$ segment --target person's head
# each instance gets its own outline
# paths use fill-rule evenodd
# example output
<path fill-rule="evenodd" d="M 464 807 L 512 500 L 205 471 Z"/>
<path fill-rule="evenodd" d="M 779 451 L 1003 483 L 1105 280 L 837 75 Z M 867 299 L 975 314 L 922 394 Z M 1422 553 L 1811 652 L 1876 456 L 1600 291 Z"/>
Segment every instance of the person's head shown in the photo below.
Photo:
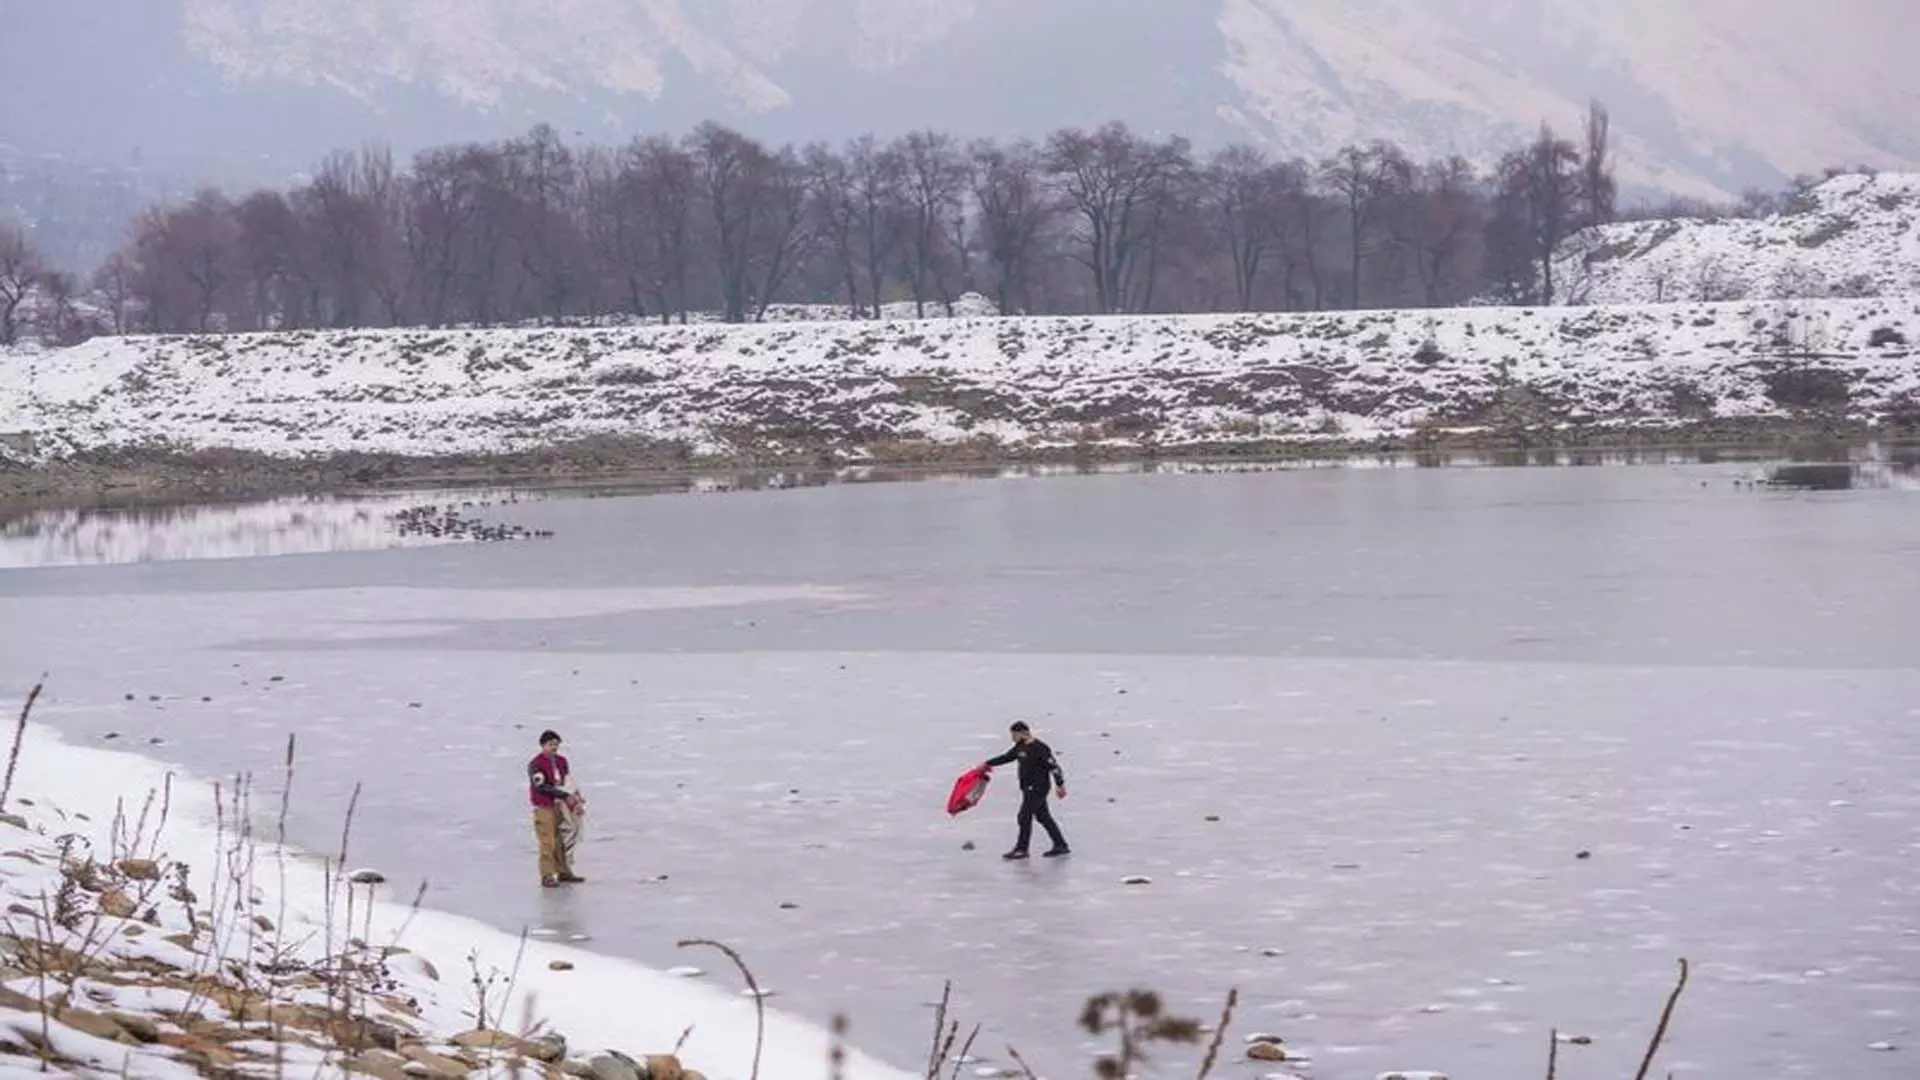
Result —
<path fill-rule="evenodd" d="M 557 754 L 561 744 L 561 739 L 558 733 L 552 730 L 544 730 L 539 737 L 539 744 L 542 751 L 548 754 Z"/>
<path fill-rule="evenodd" d="M 1016 721 L 1009 726 L 1012 737 L 1015 742 L 1024 744 L 1033 738 L 1029 725 L 1023 721 Z"/>

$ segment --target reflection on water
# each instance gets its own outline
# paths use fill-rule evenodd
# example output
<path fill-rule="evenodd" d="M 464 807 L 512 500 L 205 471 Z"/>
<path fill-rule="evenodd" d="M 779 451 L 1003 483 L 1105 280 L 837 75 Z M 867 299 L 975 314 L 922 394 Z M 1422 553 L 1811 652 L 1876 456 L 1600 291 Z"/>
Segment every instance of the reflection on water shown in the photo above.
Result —
<path fill-rule="evenodd" d="M 1809 491 L 1841 491 L 1857 489 L 1881 489 L 1894 488 L 1920 490 L 1920 468 L 1914 460 L 1896 460 L 1885 462 L 1790 463 L 1771 467 L 1764 482 L 1767 486 Z"/>
<path fill-rule="evenodd" d="M 1754 471 L 1745 482 L 1760 487 L 1817 491 L 1894 487 L 1920 489 L 1920 447 L 1816 446 L 1788 452 L 1720 449 L 1575 451 L 1550 450 L 1383 454 L 1341 458 L 1269 460 L 1249 459 L 1174 460 L 944 467 L 871 465 L 537 482 L 485 487 L 400 490 L 336 496 L 294 496 L 242 503 L 154 505 L 25 511 L 9 515 L 0 504 L 0 568 L 246 557 L 378 549 L 472 542 L 470 534 L 403 529 L 402 516 L 411 509 L 434 504 L 465 518 L 499 521 L 502 504 L 554 497 L 609 497 L 648 494 L 718 494 L 851 484 L 964 479 L 1005 479 L 1071 475 L 1164 475 L 1268 472 L 1307 469 L 1753 465 Z"/>
<path fill-rule="evenodd" d="M 242 557 L 376 549 L 453 542 L 429 536 L 402 536 L 394 521 L 395 514 L 420 501 L 420 494 L 400 494 L 354 497 L 299 496 L 247 503 L 148 507 L 114 510 L 92 509 L 42 510 L 0 521 L 0 568 Z"/>

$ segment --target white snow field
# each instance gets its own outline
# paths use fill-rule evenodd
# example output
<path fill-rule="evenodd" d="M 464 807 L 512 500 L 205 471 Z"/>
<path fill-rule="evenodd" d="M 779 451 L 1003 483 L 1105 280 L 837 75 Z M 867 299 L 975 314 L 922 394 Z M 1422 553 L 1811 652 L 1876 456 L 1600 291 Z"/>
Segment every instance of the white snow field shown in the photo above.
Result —
<path fill-rule="evenodd" d="M 354 784 L 364 783 L 355 858 L 387 871 L 396 897 L 429 879 L 429 904 L 456 914 L 408 935 L 417 948 L 499 955 L 522 925 L 620 960 L 576 956 L 584 980 L 539 972 L 541 1001 L 571 1037 L 626 1046 L 699 1020 L 688 1056 L 716 1076 L 738 1076 L 739 1000 L 722 965 L 673 945 L 703 935 L 740 947 L 782 1012 L 818 1025 L 844 1011 L 856 1045 L 891 1064 L 917 1070 L 941 981 L 956 980 L 956 1018 L 985 1025 L 971 1070 L 1010 1067 L 1009 1043 L 1045 1077 L 1086 1076 L 1098 1043 L 1074 1026 L 1087 995 L 1141 985 L 1210 1022 L 1230 985 L 1243 994 L 1222 1077 L 1295 1073 L 1239 1060 L 1240 1035 L 1274 1031 L 1313 1060 L 1298 1076 L 1339 1080 L 1424 1068 L 1459 1077 L 1542 1076 L 1549 1028 L 1593 1040 L 1561 1047 L 1560 1076 L 1631 1076 L 1683 956 L 1695 966 L 1656 1075 L 1906 1080 L 1920 1046 L 1920 670 L 1913 648 L 1916 491 L 1888 483 L 1820 493 L 1755 488 L 1758 466 L 1305 470 L 1248 475 L 1108 476 L 831 487 L 722 497 L 562 499 L 511 506 L 502 518 L 555 532 L 530 542 L 0 572 L 0 686 L 51 674 L 43 718 L 78 745 L 125 745 L 209 776 L 274 772 L 289 731 L 301 740 L 293 839 L 326 849 Z M 949 821 L 941 806 L 957 772 L 1001 748 L 1011 719 L 1028 718 L 1063 755 L 1071 795 L 1057 810 L 1076 851 L 1068 860 L 1006 865 L 1013 806 L 1004 774 L 979 810 Z M 536 887 L 520 766 L 543 726 L 561 730 L 592 804 L 583 886 L 557 893 Z M 814 1069 L 818 1029 L 781 1026 L 795 1070 Z M 1190 1076 L 1198 1048 L 1169 1048 L 1158 1073 Z M 627 963 L 662 971 L 692 962 L 709 974 L 676 984 Z"/>
<path fill-rule="evenodd" d="M 974 319 L 654 328 L 440 331 L 416 330 L 100 339 L 69 349 L 29 353 L 0 362 L 0 432 L 31 435 L 35 455 L 159 445 L 240 449 L 292 456 L 352 450 L 427 455 L 530 449 L 597 435 L 677 440 L 702 453 L 764 444 L 835 447 L 856 458 L 868 444 L 902 440 L 953 443 L 986 438 L 1017 446 L 1218 442 L 1407 434 L 1422 425 L 1486 426 L 1517 407 L 1531 424 L 1654 427 L 1690 420 L 1781 417 L 1807 404 L 1792 372 L 1814 370 L 1837 386 L 1836 412 L 1866 421 L 1912 410 L 1920 388 L 1920 298 L 1606 307 L 1241 315 Z"/>
<path fill-rule="evenodd" d="M 1920 173 L 1855 173 L 1836 176 L 1819 183 L 1778 214 L 1758 219 L 1675 220 L 1617 223 L 1582 232 L 1564 245 L 1555 266 L 1557 302 L 1600 305 L 1841 297 L 1910 297 L 1920 292 Z"/>

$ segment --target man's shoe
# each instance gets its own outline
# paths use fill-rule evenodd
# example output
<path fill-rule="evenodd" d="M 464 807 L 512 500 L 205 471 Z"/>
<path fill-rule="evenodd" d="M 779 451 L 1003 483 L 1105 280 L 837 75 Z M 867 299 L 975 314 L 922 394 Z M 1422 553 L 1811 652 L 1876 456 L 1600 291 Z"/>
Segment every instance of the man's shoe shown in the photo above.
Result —
<path fill-rule="evenodd" d="M 552 876 L 547 876 L 542 878 L 541 883 L 543 888 L 557 888 L 560 884 L 560 880 Z"/>
<path fill-rule="evenodd" d="M 1022 849 L 1015 849 L 1003 854 L 1002 858 L 1006 860 L 1023 860 L 1029 857 L 1028 851 Z"/>
<path fill-rule="evenodd" d="M 1043 857 L 1048 858 L 1055 858 L 1065 856 L 1071 854 L 1070 849 L 1065 846 L 1051 848 L 1043 853 Z"/>
<path fill-rule="evenodd" d="M 561 875 L 558 880 L 562 883 L 570 884 L 575 883 L 583 883 L 586 879 L 576 874 L 569 873 Z"/>

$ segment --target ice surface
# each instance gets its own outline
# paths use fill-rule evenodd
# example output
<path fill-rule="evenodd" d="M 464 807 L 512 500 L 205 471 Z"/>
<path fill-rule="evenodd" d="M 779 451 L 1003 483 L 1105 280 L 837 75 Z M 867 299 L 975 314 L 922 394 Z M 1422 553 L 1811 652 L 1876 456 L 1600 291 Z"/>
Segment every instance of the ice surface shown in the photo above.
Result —
<path fill-rule="evenodd" d="M 859 1045 L 901 1066 L 924 1058 L 929 999 L 953 976 L 960 1018 L 987 1024 L 980 1056 L 997 1067 L 1009 1041 L 1046 1076 L 1084 1074 L 1091 1044 L 1072 1024 L 1085 995 L 1143 984 L 1210 1022 L 1229 985 L 1243 992 L 1239 1030 L 1280 1033 L 1328 1078 L 1424 1067 L 1457 1076 L 1539 1075 L 1549 1026 L 1594 1040 L 1562 1048 L 1563 1075 L 1630 1075 L 1682 955 L 1697 965 L 1662 1064 L 1679 1075 L 1908 1077 L 1912 1029 L 1920 1010 L 1920 669 L 1913 660 L 1915 493 L 1894 488 L 1797 495 L 1736 487 L 1742 468 L 1307 471 L 1262 476 L 1110 477 L 817 489 L 725 498 L 555 501 L 514 510 L 557 536 L 539 543 L 0 573 L 0 681 L 53 672 L 44 717 L 77 739 L 114 739 L 210 773 L 272 769 L 289 730 L 300 734 L 296 837 L 327 845 L 354 782 L 366 782 L 355 861 L 387 871 L 397 896 L 430 878 L 432 903 L 509 930 L 525 925 L 660 969 L 661 993 L 705 986 L 718 1003 L 747 1004 L 720 958 L 673 948 L 684 936 L 713 936 L 741 947 L 779 1008 L 818 1023 L 844 1009 Z M 1012 836 L 1010 792 L 952 821 L 941 806 L 956 771 L 1000 749 L 1010 719 L 1028 718 L 1063 755 L 1072 796 L 1058 808 L 1076 855 L 1010 867 L 994 857 Z M 585 886 L 555 894 L 535 887 L 519 767 L 540 727 L 558 726 L 592 803 Z"/>

